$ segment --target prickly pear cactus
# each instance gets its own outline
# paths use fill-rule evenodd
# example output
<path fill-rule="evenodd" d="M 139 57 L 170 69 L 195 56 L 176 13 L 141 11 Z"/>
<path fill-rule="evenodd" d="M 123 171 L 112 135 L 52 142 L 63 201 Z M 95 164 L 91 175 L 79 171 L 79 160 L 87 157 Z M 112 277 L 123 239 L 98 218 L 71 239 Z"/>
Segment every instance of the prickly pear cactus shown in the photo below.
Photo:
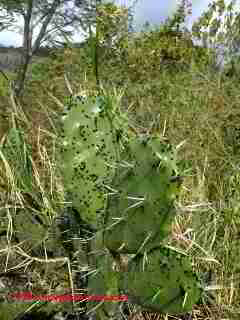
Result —
<path fill-rule="evenodd" d="M 65 189 L 71 197 L 73 206 L 81 213 L 82 219 L 88 222 L 93 228 L 97 227 L 100 214 L 104 209 L 106 200 L 104 193 L 105 191 L 103 183 L 107 183 L 110 181 L 114 171 L 112 164 L 115 161 L 114 136 L 113 128 L 109 119 L 108 111 L 103 108 L 104 104 L 100 98 L 96 97 L 90 97 L 84 101 L 77 101 L 63 118 L 61 149 L 61 167 Z"/>
<path fill-rule="evenodd" d="M 176 178 L 177 171 L 176 162 L 174 151 L 166 147 L 159 138 L 155 137 L 141 138 L 130 139 L 128 149 L 123 157 L 125 160 L 119 166 L 112 184 L 114 189 L 118 191 L 109 198 L 106 219 L 106 230 L 104 234 L 104 243 L 109 250 L 116 251 L 123 253 L 134 253 L 149 250 L 153 247 L 158 245 L 170 233 L 171 224 L 176 212 L 174 206 L 174 200 L 177 195 L 179 182 Z"/>
<path fill-rule="evenodd" d="M 89 97 L 83 101 L 77 102 L 66 114 L 63 120 L 61 157 L 63 178 L 65 190 L 70 194 L 73 205 L 85 221 L 97 230 L 95 238 L 90 241 L 91 253 L 87 253 L 90 266 L 97 272 L 89 278 L 88 288 L 89 294 L 106 296 L 120 293 L 127 294 L 130 300 L 148 310 L 166 313 L 181 313 L 191 310 L 193 304 L 200 300 L 201 290 L 198 286 L 198 281 L 191 269 L 191 265 L 187 257 L 178 254 L 162 246 L 162 242 L 170 233 L 171 225 L 176 213 L 174 202 L 178 194 L 181 183 L 177 166 L 176 154 L 173 148 L 157 136 L 134 136 L 126 135 L 123 144 L 117 133 L 121 131 L 121 121 L 116 116 L 104 101 L 104 97 L 93 98 Z M 89 311 L 96 310 L 97 319 L 113 319 L 116 311 L 116 302 L 104 301 L 99 305 L 89 302 Z M 121 256 L 135 255 L 122 269 Z M 126 129 L 126 117 L 122 127 Z M 118 267 L 113 269 L 114 262 Z"/>
<path fill-rule="evenodd" d="M 191 310 L 194 303 L 196 303 L 200 298 L 201 294 L 201 290 L 198 285 L 198 280 L 191 269 L 191 265 L 186 257 L 175 252 L 168 248 L 162 247 L 156 247 L 145 255 L 138 256 L 130 262 L 128 272 L 122 273 L 122 281 L 119 281 L 119 284 L 127 295 L 130 301 L 143 307 L 143 308 L 157 312 L 166 313 L 179 314 L 187 312 Z"/>

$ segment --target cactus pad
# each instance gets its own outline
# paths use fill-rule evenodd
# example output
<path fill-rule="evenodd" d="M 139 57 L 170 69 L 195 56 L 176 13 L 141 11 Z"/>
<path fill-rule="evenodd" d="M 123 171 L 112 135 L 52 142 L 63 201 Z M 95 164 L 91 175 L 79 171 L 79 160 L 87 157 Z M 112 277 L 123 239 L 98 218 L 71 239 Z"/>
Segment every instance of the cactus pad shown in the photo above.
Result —
<path fill-rule="evenodd" d="M 176 212 L 174 206 L 174 200 L 177 195 L 178 191 L 177 185 L 179 181 L 173 182 L 172 178 L 176 173 L 175 166 L 176 161 L 173 153 L 167 152 L 162 145 L 162 153 L 160 153 L 162 143 L 154 138 L 147 140 L 140 138 L 136 138 L 129 142 L 129 147 L 126 153 L 125 158 L 128 165 L 124 167 L 120 164 L 113 182 L 113 187 L 117 190 L 116 194 L 109 197 L 107 214 L 106 215 L 106 229 L 104 237 L 105 244 L 111 251 L 118 251 L 121 246 L 121 253 L 135 253 L 141 249 L 145 251 L 159 244 L 170 232 L 171 224 Z"/>
<path fill-rule="evenodd" d="M 193 305 L 200 299 L 201 291 L 199 287 L 198 279 L 191 269 L 191 265 L 187 257 L 179 254 L 165 247 L 157 247 L 152 250 L 145 256 L 138 256 L 130 262 L 128 272 L 122 274 L 123 281 L 120 283 L 124 290 L 124 294 L 128 295 L 129 300 L 141 306 L 145 309 L 157 312 L 166 313 L 179 314 L 187 312 L 191 310 Z"/>
<path fill-rule="evenodd" d="M 113 169 L 111 165 L 114 161 L 114 143 L 113 138 L 114 136 L 113 129 L 108 119 L 107 111 L 103 108 L 100 100 L 93 98 L 88 98 L 85 102 L 79 101 L 67 112 L 63 118 L 63 122 L 61 146 L 61 150 L 62 164 L 61 169 L 63 174 L 65 190 L 71 195 L 71 200 L 74 206 L 82 216 L 82 219 L 88 222 L 91 226 L 96 227 L 98 218 L 101 211 L 103 211 L 105 203 L 103 180 L 106 184 L 113 173 Z"/>
<path fill-rule="evenodd" d="M 100 296 L 105 297 L 105 300 L 99 301 L 90 301 L 88 304 L 88 309 L 90 313 L 92 309 L 96 310 L 97 319 L 109 319 L 117 312 L 118 304 L 117 299 L 111 299 L 112 296 L 119 297 L 119 283 L 120 273 L 113 269 L 114 265 L 114 261 L 110 254 L 101 254 L 94 258 L 95 262 L 92 266 L 96 267 L 96 273 L 91 276 L 88 283 L 88 296 Z M 106 300 L 107 298 L 110 300 Z"/>

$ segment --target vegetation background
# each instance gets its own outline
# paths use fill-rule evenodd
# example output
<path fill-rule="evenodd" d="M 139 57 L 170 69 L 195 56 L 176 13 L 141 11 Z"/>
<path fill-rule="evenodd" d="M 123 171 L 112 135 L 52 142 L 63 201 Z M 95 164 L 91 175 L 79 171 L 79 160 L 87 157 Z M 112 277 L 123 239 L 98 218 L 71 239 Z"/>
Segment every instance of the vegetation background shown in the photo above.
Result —
<path fill-rule="evenodd" d="M 184 178 L 181 194 L 176 204 L 179 213 L 172 228 L 172 236 L 168 244 L 190 255 L 195 269 L 208 289 L 208 293 L 201 303 L 187 316 L 156 315 L 144 312 L 134 314 L 134 306 L 128 306 L 132 319 L 239 319 L 240 311 L 240 174 L 239 170 L 240 150 L 239 67 L 238 49 L 239 45 L 239 25 L 240 13 L 233 14 L 234 1 L 227 5 L 222 0 L 214 1 L 190 31 L 183 28 L 184 22 L 191 9 L 186 0 L 181 2 L 175 15 L 155 29 L 148 25 L 139 33 L 132 32 L 130 23 L 131 11 L 112 4 L 98 4 L 88 11 L 79 0 L 75 2 L 82 10 L 83 24 L 90 35 L 81 45 L 65 40 L 63 44 L 39 48 L 28 61 L 31 48 L 24 37 L 23 48 L 0 48 L 1 67 L 0 82 L 0 192 L 1 204 L 0 237 L 1 289 L 2 293 L 29 290 L 39 293 L 61 292 L 69 288 L 69 280 L 80 290 L 78 274 L 82 262 L 75 255 L 80 244 L 79 232 L 69 210 L 66 214 L 64 194 L 56 163 L 56 140 L 58 136 L 59 120 L 71 92 L 94 94 L 100 83 L 121 108 L 128 113 L 132 130 L 140 132 L 158 132 L 179 149 L 179 159 Z M 23 319 L 23 314 L 30 314 L 32 319 L 37 315 L 51 319 L 56 312 L 65 311 L 72 312 L 70 304 L 40 303 L 36 304 L 8 302 L 5 296 L 1 302 L 0 319 Z M 12 23 L 12 13 L 19 13 L 21 8 L 31 13 L 31 1 L 0 1 L 0 5 L 5 15 L 5 25 Z M 224 67 L 219 66 L 216 49 L 224 47 L 226 62 Z M 202 40 L 203 46 L 194 45 L 194 39 Z M 15 84 L 20 80 L 24 84 L 19 91 Z M 34 14 L 41 15 L 43 8 L 38 7 Z M 213 18 L 217 11 L 220 18 Z M 98 13 L 93 17 L 90 13 L 94 11 Z M 97 26 L 97 32 L 91 31 Z M 49 6 L 45 12 L 50 12 Z"/>

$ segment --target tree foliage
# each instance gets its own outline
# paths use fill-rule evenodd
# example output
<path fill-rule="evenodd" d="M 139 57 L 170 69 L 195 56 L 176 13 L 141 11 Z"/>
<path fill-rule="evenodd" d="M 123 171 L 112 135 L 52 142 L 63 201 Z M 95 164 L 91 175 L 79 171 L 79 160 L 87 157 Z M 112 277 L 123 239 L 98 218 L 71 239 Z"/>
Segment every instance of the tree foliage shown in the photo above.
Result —
<path fill-rule="evenodd" d="M 236 0 L 231 0 L 227 5 L 227 1 L 223 0 L 214 0 L 209 4 L 208 8 L 194 24 L 192 30 L 194 35 L 197 39 L 202 40 L 203 44 L 207 47 L 213 47 L 217 49 L 223 60 L 227 60 L 231 59 L 239 53 L 240 45 L 240 11 L 236 5 Z"/>
<path fill-rule="evenodd" d="M 6 11 L 6 16 L 12 19 L 12 23 L 4 26 L 7 28 L 12 27 L 17 18 L 22 17 L 24 22 L 23 31 L 23 49 L 22 60 L 19 68 L 15 85 L 15 94 L 19 97 L 23 90 L 28 67 L 33 55 L 37 52 L 41 45 L 45 42 L 54 44 L 57 37 L 64 38 L 65 40 L 75 32 L 80 29 L 82 23 L 81 18 L 81 6 L 74 6 L 71 0 L 44 0 L 40 1 L 30 0 L 9 0 L 11 1 L 1 0 L 0 3 L 0 9 Z"/>

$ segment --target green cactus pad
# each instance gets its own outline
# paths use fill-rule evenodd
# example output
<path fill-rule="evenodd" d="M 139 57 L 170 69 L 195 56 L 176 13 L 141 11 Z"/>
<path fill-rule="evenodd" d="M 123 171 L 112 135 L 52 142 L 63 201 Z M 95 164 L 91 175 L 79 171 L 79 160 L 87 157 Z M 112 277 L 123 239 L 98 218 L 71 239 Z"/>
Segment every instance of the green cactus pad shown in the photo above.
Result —
<path fill-rule="evenodd" d="M 192 270 L 191 265 L 187 257 L 179 254 L 165 247 L 156 247 L 145 256 L 137 257 L 130 262 L 128 272 L 122 273 L 122 280 L 120 283 L 124 292 L 132 303 L 139 305 L 145 309 L 156 312 L 175 314 L 185 313 L 191 310 L 194 304 L 197 303 L 200 298 L 202 290 L 199 285 L 198 279 Z"/>
<path fill-rule="evenodd" d="M 106 300 L 98 301 L 88 301 L 88 310 L 90 314 L 92 309 L 96 310 L 97 318 L 102 320 L 106 319 L 110 319 L 116 312 L 118 308 L 118 302 L 117 298 L 119 297 L 119 283 L 120 273 L 113 269 L 114 265 L 114 260 L 110 254 L 104 254 L 102 255 L 94 256 L 93 260 L 96 262 L 92 264 L 96 269 L 96 273 L 91 276 L 88 283 L 88 296 L 102 296 Z"/>
<path fill-rule="evenodd" d="M 106 200 L 104 196 L 104 191 L 103 182 L 108 183 L 113 175 L 114 170 L 111 165 L 115 161 L 114 136 L 114 132 L 108 117 L 107 111 L 104 110 L 100 101 L 95 98 L 89 98 L 84 102 L 78 102 L 68 111 L 63 120 L 61 147 L 61 168 L 64 180 L 65 190 L 70 194 L 73 205 L 81 215 L 83 220 L 87 221 L 92 226 L 96 228 L 99 214 L 104 208 Z"/>
<path fill-rule="evenodd" d="M 109 250 L 114 251 L 118 251 L 122 253 L 134 254 L 134 253 L 148 250 L 157 245 L 169 234 L 173 216 L 174 218 L 175 212 L 174 207 L 166 207 L 162 208 L 156 205 L 152 205 L 148 202 L 137 208 L 133 208 L 127 218 L 109 228 L 105 233 L 104 238 L 104 243 Z"/>
<path fill-rule="evenodd" d="M 142 251 L 149 250 L 157 245 L 169 234 L 172 221 L 176 213 L 174 206 L 174 200 L 178 193 L 178 187 L 179 181 L 171 181 L 176 172 L 176 161 L 174 157 L 174 153 L 170 153 L 161 142 L 155 138 L 147 140 L 140 138 L 129 141 L 129 147 L 126 153 L 125 158 L 129 164 L 127 168 L 120 165 L 113 182 L 113 187 L 119 192 L 109 197 L 106 218 L 106 230 L 104 234 L 104 242 L 108 249 L 114 251 L 120 251 L 123 253 L 137 253 L 141 247 Z M 161 153 L 158 151 L 162 149 Z"/>

